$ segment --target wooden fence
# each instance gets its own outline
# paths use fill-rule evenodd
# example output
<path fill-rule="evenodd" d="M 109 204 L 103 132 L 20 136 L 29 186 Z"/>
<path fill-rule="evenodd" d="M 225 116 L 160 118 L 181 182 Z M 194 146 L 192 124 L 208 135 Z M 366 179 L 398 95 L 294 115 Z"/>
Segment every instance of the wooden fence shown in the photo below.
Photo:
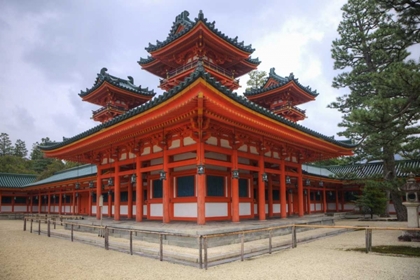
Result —
<path fill-rule="evenodd" d="M 237 260 L 241 260 L 263 254 L 271 254 L 272 252 L 288 248 L 296 248 L 298 243 L 297 234 L 299 228 L 304 229 L 306 228 L 311 229 L 323 228 L 332 229 L 339 229 L 347 231 L 354 230 L 365 230 L 365 239 L 366 253 L 370 252 L 372 247 L 372 231 L 379 230 L 420 231 L 420 228 L 404 228 L 382 227 L 356 226 L 342 226 L 307 224 L 296 224 L 277 226 L 260 229 L 255 229 L 213 234 L 196 235 L 181 233 L 174 233 L 122 228 L 106 226 L 89 225 L 67 221 L 71 216 L 63 216 L 49 217 L 44 215 L 32 216 L 24 216 L 24 225 L 23 230 L 26 232 L 27 222 L 30 222 L 30 232 L 33 233 L 33 222 L 38 224 L 37 232 L 39 236 L 41 233 L 41 224 L 47 224 L 47 228 L 46 233 L 49 238 L 51 235 L 51 223 L 54 230 L 58 224 L 70 227 L 70 240 L 74 242 L 74 228 L 88 228 L 98 230 L 98 236 L 104 239 L 103 246 L 106 250 L 110 250 L 110 244 L 109 240 L 110 232 L 116 230 L 127 233 L 129 241 L 128 249 L 116 250 L 129 252 L 131 255 L 135 254 L 133 247 L 133 234 L 146 234 L 158 237 L 159 249 L 158 257 L 160 261 L 165 260 L 195 266 L 201 269 L 206 269 L 210 266 Z M 168 236 L 172 236 L 188 238 L 196 238 L 198 245 L 198 254 L 197 261 L 180 261 L 173 257 L 164 258 L 164 251 L 163 240 Z M 225 258 L 222 257 L 213 261 L 209 260 L 209 240 L 217 238 L 220 239 L 235 235 L 240 237 L 240 248 L 238 252 L 234 252 L 230 251 Z M 254 233 L 265 233 L 269 237 L 262 239 L 268 241 L 266 247 L 245 254 L 245 244 L 253 241 L 245 241 L 245 236 Z M 274 247 L 272 241 L 276 235 L 272 233 L 283 228 L 290 233 L 290 241 Z M 136 253 L 143 256 L 152 257 L 151 255 Z M 310 238 L 301 242 L 309 241 L 318 238 Z M 277 236 L 287 236 L 282 234 Z M 77 215 L 72 218 L 78 218 Z"/>

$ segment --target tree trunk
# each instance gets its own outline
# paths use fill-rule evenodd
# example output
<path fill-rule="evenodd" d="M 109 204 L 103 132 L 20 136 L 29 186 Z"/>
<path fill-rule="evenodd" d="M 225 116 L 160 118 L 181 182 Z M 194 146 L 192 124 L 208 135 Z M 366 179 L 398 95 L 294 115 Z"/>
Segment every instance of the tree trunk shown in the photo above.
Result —
<path fill-rule="evenodd" d="M 397 189 L 397 187 L 394 183 L 396 178 L 396 172 L 394 154 L 394 150 L 390 147 L 384 147 L 383 151 L 384 155 L 384 165 L 383 169 L 384 175 L 384 180 L 389 182 L 392 186 L 392 190 L 390 192 L 391 197 L 397 217 L 398 221 L 407 221 L 407 214 L 406 207 L 402 204 L 402 200 L 400 195 Z"/>

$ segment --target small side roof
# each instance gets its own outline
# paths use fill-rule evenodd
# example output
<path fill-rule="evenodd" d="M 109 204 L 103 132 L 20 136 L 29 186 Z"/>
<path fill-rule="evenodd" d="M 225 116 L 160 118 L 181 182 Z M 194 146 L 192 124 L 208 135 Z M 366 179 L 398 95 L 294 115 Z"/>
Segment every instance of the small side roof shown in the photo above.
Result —
<path fill-rule="evenodd" d="M 92 176 L 96 175 L 97 171 L 96 165 L 86 164 L 88 165 L 83 165 L 64 170 L 57 172 L 52 176 L 36 182 L 32 182 L 28 184 L 25 185 L 25 187 L 29 187 L 58 182 L 67 180 Z"/>

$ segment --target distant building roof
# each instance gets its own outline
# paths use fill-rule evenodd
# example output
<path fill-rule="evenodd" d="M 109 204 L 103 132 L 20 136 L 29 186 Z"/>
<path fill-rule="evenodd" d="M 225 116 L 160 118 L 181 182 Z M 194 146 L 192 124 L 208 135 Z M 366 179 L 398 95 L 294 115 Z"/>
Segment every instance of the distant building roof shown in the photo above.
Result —
<path fill-rule="evenodd" d="M 0 188 L 20 188 L 35 181 L 37 176 L 38 175 L 26 174 L 16 174 L 4 173 L 0 173 Z"/>
<path fill-rule="evenodd" d="M 88 165 L 83 165 L 64 170 L 57 172 L 52 176 L 36 182 L 31 182 L 24 186 L 24 187 L 28 187 L 40 185 L 57 182 L 73 179 L 96 175 L 97 171 L 96 165 L 86 164 Z"/>

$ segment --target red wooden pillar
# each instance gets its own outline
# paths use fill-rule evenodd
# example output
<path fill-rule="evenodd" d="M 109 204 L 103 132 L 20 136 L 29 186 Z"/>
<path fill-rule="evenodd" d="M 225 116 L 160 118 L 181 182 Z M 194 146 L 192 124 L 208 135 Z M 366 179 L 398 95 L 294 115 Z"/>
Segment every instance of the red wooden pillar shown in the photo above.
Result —
<path fill-rule="evenodd" d="M 108 192 L 108 217 L 112 217 L 113 212 L 112 209 L 112 192 L 110 189 Z"/>
<path fill-rule="evenodd" d="M 170 189 L 170 183 L 172 179 L 169 173 L 168 162 L 169 164 L 169 159 L 167 153 L 167 146 L 166 144 L 163 148 L 163 171 L 164 171 L 166 175 L 166 179 L 163 180 L 163 200 L 162 198 L 163 204 L 163 223 L 169 223 L 170 221 L 170 194 L 171 196 Z"/>
<path fill-rule="evenodd" d="M 325 213 L 327 212 L 327 208 L 326 195 L 326 191 L 325 186 L 324 186 L 322 194 L 323 194 L 323 212 Z"/>
<path fill-rule="evenodd" d="M 206 222 L 205 211 L 205 207 L 206 185 L 206 175 L 204 174 L 198 174 L 197 177 L 197 184 L 198 182 L 197 191 L 197 224 L 200 225 L 204 225 Z M 204 165 L 204 143 L 199 142 L 198 144 L 197 142 L 197 152 L 198 156 L 197 163 L 199 165 Z"/>
<path fill-rule="evenodd" d="M 73 189 L 72 196 L 72 215 L 75 215 L 76 213 L 76 202 L 77 196 L 76 198 L 76 193 Z"/>
<path fill-rule="evenodd" d="M 59 193 L 59 210 L 58 212 L 60 216 L 62 213 L 62 203 L 63 195 L 61 191 Z M 32 214 L 32 211 L 31 212 Z"/>
<path fill-rule="evenodd" d="M 41 203 L 42 197 L 40 193 L 38 195 L 38 212 L 40 215 L 41 211 Z"/>
<path fill-rule="evenodd" d="M 240 220 L 239 207 L 239 178 L 233 178 L 233 175 L 231 178 L 232 194 L 231 192 L 232 198 L 232 222 L 239 222 Z M 238 152 L 236 148 L 234 148 L 231 160 L 232 164 L 231 171 L 236 170 L 234 171 L 238 172 Z"/>
<path fill-rule="evenodd" d="M 114 219 L 115 221 L 119 221 L 120 219 L 120 196 L 121 198 L 120 192 L 121 192 L 120 188 L 120 184 L 119 167 L 117 166 L 115 167 L 114 194 Z"/>
<path fill-rule="evenodd" d="M 13 194 L 12 201 L 12 207 L 11 212 L 14 213 L 14 209 L 15 199 L 15 194 Z"/>
<path fill-rule="evenodd" d="M 259 160 L 259 164 L 258 185 L 258 204 L 259 220 L 266 220 L 265 205 L 265 183 L 263 179 L 264 167 L 264 156 L 263 152 L 260 152 Z"/>
<path fill-rule="evenodd" d="M 101 173 L 100 165 L 98 163 L 97 168 L 96 187 L 96 218 L 99 220 L 101 217 L 101 210 L 102 210 L 99 204 L 101 195 L 102 195 L 102 182 L 100 177 Z"/>
<path fill-rule="evenodd" d="M 281 218 L 285 218 L 287 217 L 286 206 L 287 203 L 286 198 L 287 193 L 286 186 L 285 164 L 285 161 L 283 160 L 281 160 L 280 165 L 280 172 L 281 170 L 280 179 L 280 196 L 281 212 L 280 216 Z"/>
<path fill-rule="evenodd" d="M 48 202 L 48 208 L 47 213 L 50 214 L 51 212 L 51 195 L 49 192 L 47 196 Z"/>
<path fill-rule="evenodd" d="M 293 197 L 293 193 L 290 192 L 290 188 L 287 192 L 288 194 L 287 193 L 288 197 L 288 214 L 289 216 L 293 215 L 293 207 L 292 203 Z M 293 202 L 294 204 L 294 201 Z"/>
<path fill-rule="evenodd" d="M 336 186 L 335 195 L 335 204 L 336 212 L 339 212 L 339 207 L 338 209 L 339 205 L 339 200 L 338 196 L 339 194 L 338 189 Z"/>
<path fill-rule="evenodd" d="M 272 177 L 270 173 L 268 176 L 268 217 L 273 217 L 273 194 L 272 181 Z"/>
<path fill-rule="evenodd" d="M 143 218 L 143 199 L 144 201 L 143 194 L 143 182 L 141 170 L 141 165 L 140 156 L 136 154 L 136 222 L 141 222 Z"/>
<path fill-rule="evenodd" d="M 308 214 L 311 214 L 311 198 L 310 193 L 311 195 L 311 190 L 309 187 L 307 190 L 307 198 L 308 210 Z"/>
<path fill-rule="evenodd" d="M 133 184 L 135 184 L 131 182 L 131 177 L 129 177 L 128 190 L 128 195 L 127 212 L 127 217 L 128 219 L 132 219 L 133 215 Z"/>
<path fill-rule="evenodd" d="M 299 217 L 305 216 L 304 215 L 304 200 L 303 187 L 303 183 L 302 168 L 300 165 L 298 168 L 298 202 L 299 206 L 298 209 L 298 213 Z M 294 203 L 296 203 L 295 201 Z"/>
<path fill-rule="evenodd" d="M 93 193 L 94 192 L 91 191 L 87 192 L 88 198 L 88 216 L 92 216 L 92 203 Z"/>

